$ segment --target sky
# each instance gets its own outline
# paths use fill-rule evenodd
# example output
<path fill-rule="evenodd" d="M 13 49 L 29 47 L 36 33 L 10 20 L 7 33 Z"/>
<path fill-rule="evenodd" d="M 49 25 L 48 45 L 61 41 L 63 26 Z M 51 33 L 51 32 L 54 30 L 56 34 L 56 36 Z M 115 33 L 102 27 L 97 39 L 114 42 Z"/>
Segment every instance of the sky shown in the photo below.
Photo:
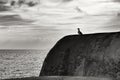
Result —
<path fill-rule="evenodd" d="M 60 6 L 64 7 L 73 8 L 78 7 L 82 10 L 90 14 L 96 14 L 101 13 L 107 11 L 112 11 L 113 9 L 113 11 L 120 8 L 119 1 L 120 0 L 41 0 L 41 4 L 51 7 L 62 7 Z"/>
<path fill-rule="evenodd" d="M 120 13 L 120 0 L 40 0 L 40 5 L 37 6 L 32 8 L 20 8 L 23 10 L 16 10 L 12 12 L 1 12 L 0 15 L 0 49 L 49 49 L 53 47 L 58 40 L 64 36 L 72 34 L 76 34 L 78 26 L 79 27 L 80 27 L 83 33 L 87 34 L 90 33 L 107 32 L 116 31 L 120 30 L 119 26 L 120 24 L 119 22 L 120 20 L 117 14 Z"/>

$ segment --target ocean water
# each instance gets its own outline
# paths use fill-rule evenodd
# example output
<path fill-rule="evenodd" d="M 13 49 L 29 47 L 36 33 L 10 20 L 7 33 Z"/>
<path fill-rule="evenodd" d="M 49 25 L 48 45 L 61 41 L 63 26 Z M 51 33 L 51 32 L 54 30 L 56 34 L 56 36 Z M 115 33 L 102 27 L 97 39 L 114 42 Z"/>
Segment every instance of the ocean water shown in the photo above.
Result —
<path fill-rule="evenodd" d="M 40 71 L 42 66 L 42 64 L 46 55 L 45 53 L 47 52 L 44 50 L 0 50 L 0 79 L 13 78 L 29 77 L 32 76 L 39 76 Z"/>

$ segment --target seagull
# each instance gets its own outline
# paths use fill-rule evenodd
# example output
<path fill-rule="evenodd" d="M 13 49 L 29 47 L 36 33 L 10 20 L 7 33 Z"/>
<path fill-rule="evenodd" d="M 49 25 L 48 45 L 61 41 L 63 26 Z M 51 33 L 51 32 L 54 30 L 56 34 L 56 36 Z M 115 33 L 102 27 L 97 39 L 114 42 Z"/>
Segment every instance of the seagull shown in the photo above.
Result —
<path fill-rule="evenodd" d="M 78 29 L 78 33 L 79 35 L 83 35 L 83 34 L 80 30 L 80 28 L 76 28 Z"/>

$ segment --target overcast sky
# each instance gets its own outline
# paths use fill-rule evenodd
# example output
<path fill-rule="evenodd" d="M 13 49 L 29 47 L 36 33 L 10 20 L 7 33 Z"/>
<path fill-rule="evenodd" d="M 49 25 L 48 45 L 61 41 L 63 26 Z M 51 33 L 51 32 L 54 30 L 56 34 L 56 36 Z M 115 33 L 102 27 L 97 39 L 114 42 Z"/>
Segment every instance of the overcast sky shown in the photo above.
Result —
<path fill-rule="evenodd" d="M 64 36 L 70 34 L 76 34 L 77 27 L 80 27 L 83 33 L 105 32 L 117 31 L 120 30 L 119 25 L 120 25 L 119 21 L 120 21 L 119 17 L 116 16 L 116 14 L 120 12 L 120 0 L 41 0 L 40 3 L 41 3 L 39 6 L 31 8 L 29 12 L 20 12 L 22 11 L 16 12 L 20 15 L 16 16 L 17 15 L 13 16 L 1 17 L 4 13 L 1 13 L 0 16 L 0 49 L 27 49 L 25 48 L 34 49 L 45 49 L 49 48 L 50 49 L 57 41 L 58 40 Z M 7 15 L 9 12 L 6 13 Z"/>
<path fill-rule="evenodd" d="M 73 7 L 71 8 L 78 7 L 84 11 L 88 13 L 95 14 L 95 13 L 99 13 L 110 10 L 112 11 L 114 9 L 115 10 L 120 8 L 120 7 L 119 3 L 116 3 L 120 1 L 120 0 L 41 0 L 41 3 L 44 5 L 51 7 L 56 7 L 54 6 L 59 7 L 61 7 L 59 6 L 65 7 L 65 6 L 70 8 Z"/>

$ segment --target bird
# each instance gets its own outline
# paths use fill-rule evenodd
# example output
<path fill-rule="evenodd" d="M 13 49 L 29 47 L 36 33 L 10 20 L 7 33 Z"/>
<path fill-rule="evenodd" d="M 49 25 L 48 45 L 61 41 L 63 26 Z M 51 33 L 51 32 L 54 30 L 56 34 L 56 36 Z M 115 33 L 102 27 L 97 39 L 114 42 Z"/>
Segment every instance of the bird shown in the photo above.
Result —
<path fill-rule="evenodd" d="M 78 29 L 78 33 L 79 35 L 83 35 L 83 34 L 80 30 L 80 28 L 76 28 Z"/>

